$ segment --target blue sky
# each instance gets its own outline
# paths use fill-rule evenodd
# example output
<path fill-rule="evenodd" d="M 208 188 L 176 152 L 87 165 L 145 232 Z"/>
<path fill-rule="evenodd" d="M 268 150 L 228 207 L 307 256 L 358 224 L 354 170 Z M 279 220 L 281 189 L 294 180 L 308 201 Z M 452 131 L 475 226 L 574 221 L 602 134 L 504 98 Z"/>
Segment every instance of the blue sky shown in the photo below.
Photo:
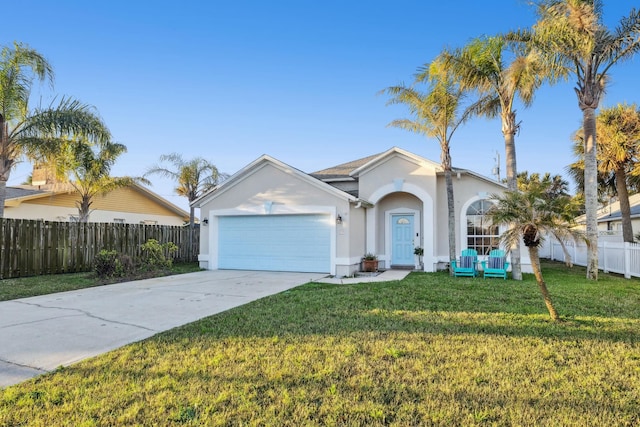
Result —
<path fill-rule="evenodd" d="M 23 0 L 17 10 L 3 20 L 0 44 L 9 45 L 15 40 L 27 43 L 47 57 L 53 65 L 56 75 L 53 91 L 47 85 L 34 89 L 32 106 L 49 103 L 54 95 L 72 96 L 95 106 L 113 133 L 115 140 L 129 147 L 114 169 L 114 175 L 140 175 L 164 153 L 179 152 L 186 158 L 201 156 L 215 163 L 222 172 L 232 173 L 266 153 L 308 173 L 397 146 L 439 162 L 438 142 L 385 125 L 394 119 L 408 117 L 403 106 L 386 106 L 387 97 L 377 93 L 388 86 L 411 82 L 417 69 L 434 58 L 445 47 L 460 47 L 472 38 L 529 26 L 535 21 L 534 10 L 523 0 L 426 2 L 417 0 L 373 1 L 324 0 L 223 1 L 68 1 Z M 531 109 L 517 108 L 522 130 L 516 138 L 518 169 L 562 174 L 572 160 L 570 135 L 580 126 L 581 116 L 571 82 L 541 89 Z M 497 150 L 504 170 L 504 148 L 499 121 L 477 118 L 453 135 L 451 152 L 454 165 L 490 176 Z M 601 106 L 611 106 L 621 102 L 640 103 L 639 57 L 612 69 L 612 80 Z M 605 19 L 611 27 L 637 3 L 629 0 L 605 1 Z M 173 183 L 155 178 L 151 189 L 186 209 L 186 200 L 172 195 Z M 30 172 L 30 165 L 22 164 L 12 174 L 9 184 L 20 184 Z"/>

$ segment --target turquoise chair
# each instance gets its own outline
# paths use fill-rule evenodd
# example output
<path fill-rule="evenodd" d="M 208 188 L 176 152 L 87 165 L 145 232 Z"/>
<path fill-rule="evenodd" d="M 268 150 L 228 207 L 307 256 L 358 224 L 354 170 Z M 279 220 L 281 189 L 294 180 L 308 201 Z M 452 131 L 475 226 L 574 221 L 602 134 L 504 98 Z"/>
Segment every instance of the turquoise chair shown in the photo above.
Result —
<path fill-rule="evenodd" d="M 466 249 L 461 252 L 460 260 L 458 261 L 454 259 L 451 262 L 453 273 L 455 277 L 475 277 L 478 275 L 477 264 L 478 263 L 477 256 L 477 251 L 473 249 Z"/>
<path fill-rule="evenodd" d="M 491 251 L 487 260 L 481 262 L 483 273 L 483 278 L 494 277 L 500 277 L 506 280 L 507 278 L 507 270 L 509 266 L 509 262 L 506 260 L 506 256 L 504 251 L 499 249 L 495 249 Z"/>

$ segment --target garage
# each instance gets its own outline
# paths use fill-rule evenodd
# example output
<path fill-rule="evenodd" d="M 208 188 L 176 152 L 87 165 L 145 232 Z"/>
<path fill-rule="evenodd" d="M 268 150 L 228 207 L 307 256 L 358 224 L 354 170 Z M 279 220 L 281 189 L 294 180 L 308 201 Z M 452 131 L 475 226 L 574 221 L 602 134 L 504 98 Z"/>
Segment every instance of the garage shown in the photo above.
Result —
<path fill-rule="evenodd" d="M 298 214 L 294 215 L 261 215 L 219 216 L 218 221 L 218 269 L 232 269 L 329 273 L 331 269 L 331 225 L 330 216 L 326 214 Z"/>

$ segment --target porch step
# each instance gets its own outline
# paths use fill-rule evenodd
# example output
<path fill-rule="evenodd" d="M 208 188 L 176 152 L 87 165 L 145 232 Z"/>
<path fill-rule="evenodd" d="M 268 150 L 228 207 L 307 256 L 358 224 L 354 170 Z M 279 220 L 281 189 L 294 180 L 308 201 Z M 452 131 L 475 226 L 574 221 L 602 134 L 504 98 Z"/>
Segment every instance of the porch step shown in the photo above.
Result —
<path fill-rule="evenodd" d="M 395 270 L 409 270 L 411 271 L 415 269 L 415 266 L 413 265 L 392 265 L 391 264 L 390 269 Z"/>

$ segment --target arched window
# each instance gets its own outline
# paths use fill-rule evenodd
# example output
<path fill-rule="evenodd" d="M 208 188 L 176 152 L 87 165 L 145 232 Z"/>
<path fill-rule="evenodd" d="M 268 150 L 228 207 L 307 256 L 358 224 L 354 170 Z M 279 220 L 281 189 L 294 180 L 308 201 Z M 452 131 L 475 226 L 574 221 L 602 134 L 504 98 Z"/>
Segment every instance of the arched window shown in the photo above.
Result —
<path fill-rule="evenodd" d="M 485 199 L 481 199 L 472 203 L 467 210 L 466 214 L 467 228 L 467 248 L 477 250 L 479 255 L 488 255 L 491 250 L 499 248 L 499 230 L 497 225 L 488 225 L 484 215 L 491 206 L 493 205 L 491 201 Z"/>

